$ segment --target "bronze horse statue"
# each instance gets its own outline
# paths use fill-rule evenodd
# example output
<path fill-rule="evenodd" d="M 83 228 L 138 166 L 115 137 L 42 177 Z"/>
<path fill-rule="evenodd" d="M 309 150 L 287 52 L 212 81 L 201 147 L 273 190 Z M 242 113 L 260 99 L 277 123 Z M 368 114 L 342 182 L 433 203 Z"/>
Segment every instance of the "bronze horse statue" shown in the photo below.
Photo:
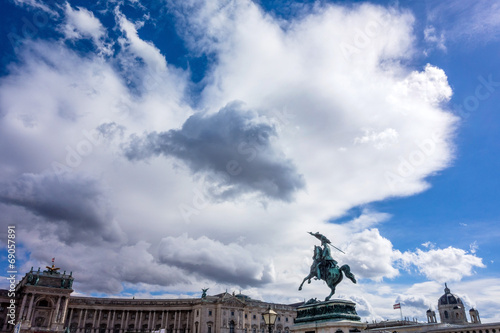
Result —
<path fill-rule="evenodd" d="M 336 286 L 344 279 L 344 275 L 354 283 L 357 283 L 355 276 L 351 272 L 349 266 L 345 264 L 340 267 L 338 266 L 336 261 L 332 259 L 329 255 L 326 244 L 324 244 L 324 249 L 318 246 L 315 246 L 313 259 L 315 260 L 311 266 L 309 275 L 305 277 L 298 289 L 301 290 L 303 285 L 306 280 L 310 283 L 312 278 L 324 280 L 331 290 L 330 295 L 325 298 L 325 302 L 329 300 L 335 292 Z"/>

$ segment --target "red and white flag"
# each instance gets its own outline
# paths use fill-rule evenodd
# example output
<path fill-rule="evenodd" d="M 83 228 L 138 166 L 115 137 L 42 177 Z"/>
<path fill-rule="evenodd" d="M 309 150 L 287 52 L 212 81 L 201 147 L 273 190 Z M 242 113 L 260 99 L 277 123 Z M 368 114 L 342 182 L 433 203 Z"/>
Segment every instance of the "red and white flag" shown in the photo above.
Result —
<path fill-rule="evenodd" d="M 56 258 L 52 258 L 52 263 L 54 263 L 55 259 Z"/>
<path fill-rule="evenodd" d="M 393 309 L 400 309 L 401 307 L 400 303 L 395 304 L 393 305 Z"/>

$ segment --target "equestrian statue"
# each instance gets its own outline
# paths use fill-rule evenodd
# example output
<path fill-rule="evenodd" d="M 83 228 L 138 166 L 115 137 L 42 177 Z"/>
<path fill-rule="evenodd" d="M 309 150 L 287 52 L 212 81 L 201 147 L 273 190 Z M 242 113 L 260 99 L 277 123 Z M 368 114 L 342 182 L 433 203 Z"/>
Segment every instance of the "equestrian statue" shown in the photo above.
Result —
<path fill-rule="evenodd" d="M 331 291 L 330 295 L 325 298 L 325 302 L 329 300 L 335 292 L 335 288 L 343 279 L 344 275 L 354 283 L 356 283 L 356 278 L 350 271 L 350 267 L 347 265 L 338 266 L 336 261 L 332 258 L 329 246 L 330 246 L 342 252 L 342 251 L 331 244 L 330 240 L 318 232 L 314 233 L 308 232 L 322 242 L 320 247 L 315 245 L 314 249 L 313 262 L 308 276 L 306 276 L 299 287 L 300 291 L 306 279 L 311 284 L 311 279 L 322 280 L 326 282 Z"/>

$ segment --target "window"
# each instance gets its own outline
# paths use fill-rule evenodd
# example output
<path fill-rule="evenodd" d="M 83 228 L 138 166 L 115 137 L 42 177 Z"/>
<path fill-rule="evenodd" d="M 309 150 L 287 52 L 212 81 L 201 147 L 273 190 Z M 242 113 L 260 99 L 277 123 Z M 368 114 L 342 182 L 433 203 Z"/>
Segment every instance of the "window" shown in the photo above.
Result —
<path fill-rule="evenodd" d="M 85 333 L 91 333 L 92 331 L 92 324 L 89 323 L 85 325 Z"/>
<path fill-rule="evenodd" d="M 104 313 L 103 314 L 103 319 L 107 319 L 108 317 L 108 313 L 106 312 Z"/>
<path fill-rule="evenodd" d="M 208 312 L 209 317 L 210 316 L 212 316 L 212 312 L 210 309 Z"/>
<path fill-rule="evenodd" d="M 210 324 L 208 327 L 208 333 L 212 333 L 212 327 Z"/>
<path fill-rule="evenodd" d="M 449 317 L 448 312 L 446 311 L 444 311 L 445 318 L 448 319 Z"/>
<path fill-rule="evenodd" d="M 72 323 L 70 326 L 70 331 L 71 333 L 75 333 L 77 331 L 78 325 L 77 323 Z"/>
<path fill-rule="evenodd" d="M 49 305 L 48 301 L 46 300 L 40 300 L 37 305 L 40 307 L 48 307 Z"/>
<path fill-rule="evenodd" d="M 87 314 L 87 318 L 89 319 L 92 319 L 94 315 L 94 312 L 90 312 Z"/>
<path fill-rule="evenodd" d="M 234 321 L 231 321 L 229 324 L 229 333 L 234 333 Z"/>
<path fill-rule="evenodd" d="M 149 314 L 146 314 L 145 317 L 146 320 L 150 319 L 149 318 Z"/>
<path fill-rule="evenodd" d="M 106 324 L 101 324 L 99 329 L 99 333 L 106 333 Z"/>
<path fill-rule="evenodd" d="M 122 317 L 122 313 L 118 313 L 117 315 L 117 319 L 121 319 Z"/>
<path fill-rule="evenodd" d="M 234 311 L 231 311 L 231 316 L 234 316 Z"/>
<path fill-rule="evenodd" d="M 131 318 L 133 321 L 136 317 L 136 315 L 134 314 L 133 315 L 132 313 Z"/>
<path fill-rule="evenodd" d="M 254 313 L 253 318 L 254 319 L 256 319 L 256 315 Z"/>

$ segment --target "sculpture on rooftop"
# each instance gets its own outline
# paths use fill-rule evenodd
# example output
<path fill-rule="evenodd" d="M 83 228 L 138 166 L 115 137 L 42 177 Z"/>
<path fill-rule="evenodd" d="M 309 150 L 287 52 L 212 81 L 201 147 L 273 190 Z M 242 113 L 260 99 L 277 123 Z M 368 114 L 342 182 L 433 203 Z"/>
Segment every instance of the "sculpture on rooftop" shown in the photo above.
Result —
<path fill-rule="evenodd" d="M 343 279 L 344 275 L 354 283 L 356 283 L 355 275 L 350 272 L 350 267 L 347 265 L 338 266 L 336 261 L 332 258 L 329 246 L 330 246 L 342 252 L 344 252 L 332 245 L 328 238 L 318 232 L 314 233 L 310 232 L 309 233 L 321 241 L 321 246 L 315 246 L 314 249 L 313 262 L 308 276 L 306 276 L 299 287 L 300 291 L 306 279 L 311 284 L 311 279 L 324 280 L 331 290 L 330 295 L 325 298 L 325 302 L 329 300 L 335 292 L 335 288 Z"/>

